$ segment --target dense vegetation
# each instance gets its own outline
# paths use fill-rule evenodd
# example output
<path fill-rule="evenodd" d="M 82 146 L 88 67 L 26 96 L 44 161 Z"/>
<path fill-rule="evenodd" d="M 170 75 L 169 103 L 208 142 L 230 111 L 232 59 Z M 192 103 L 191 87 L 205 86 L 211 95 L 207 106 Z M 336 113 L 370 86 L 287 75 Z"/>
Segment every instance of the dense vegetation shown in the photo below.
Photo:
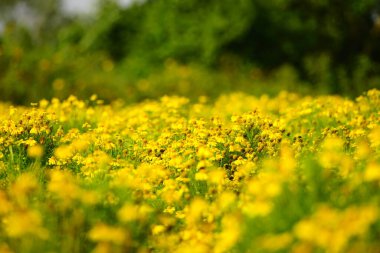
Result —
<path fill-rule="evenodd" d="M 380 252 L 380 69 L 380 5 L 376 0 L 317 1 L 313 0 L 144 0 L 125 8 L 110 0 L 99 1 L 100 7 L 95 15 L 75 17 L 63 12 L 57 0 L 0 0 L 0 25 L 5 24 L 0 36 L 0 252 L 89 252 L 104 253 L 138 252 L 218 253 L 227 252 L 291 252 L 295 253 L 322 252 Z"/>
<path fill-rule="evenodd" d="M 0 103 L 0 248 L 2 252 L 138 252 L 379 252 L 380 210 L 380 91 L 372 90 L 354 101 L 335 96 L 310 98 L 284 92 L 271 100 L 266 96 L 258 98 L 241 93 L 235 93 L 218 98 L 215 103 L 208 103 L 203 96 L 198 102 L 190 103 L 185 97 L 168 97 L 127 106 L 120 101 L 106 106 L 94 96 L 84 102 L 72 96 L 66 101 L 44 100 L 29 107 L 11 107 Z"/>
<path fill-rule="evenodd" d="M 240 90 L 255 94 L 262 93 L 262 85 L 266 85 L 265 91 L 274 94 L 283 89 L 300 92 L 339 93 L 354 97 L 371 88 L 380 87 L 380 27 L 379 4 L 376 0 L 318 1 L 277 0 L 273 1 L 253 0 L 215 0 L 211 1 L 191 0 L 151 0 L 139 2 L 127 8 L 123 8 L 111 1 L 100 1 L 101 6 L 95 16 L 73 17 L 61 12 L 58 1 L 32 1 L 8 0 L 0 2 L 0 11 L 6 24 L 0 40 L 0 98 L 22 104 L 52 97 L 67 98 L 71 93 L 85 99 L 95 92 L 104 99 L 111 100 L 122 97 L 128 101 L 138 101 L 167 94 L 179 94 L 195 98 L 199 95 L 206 95 L 212 98 L 232 90 Z M 38 18 L 29 30 L 12 17 L 12 7 L 17 3 L 27 5 Z"/>

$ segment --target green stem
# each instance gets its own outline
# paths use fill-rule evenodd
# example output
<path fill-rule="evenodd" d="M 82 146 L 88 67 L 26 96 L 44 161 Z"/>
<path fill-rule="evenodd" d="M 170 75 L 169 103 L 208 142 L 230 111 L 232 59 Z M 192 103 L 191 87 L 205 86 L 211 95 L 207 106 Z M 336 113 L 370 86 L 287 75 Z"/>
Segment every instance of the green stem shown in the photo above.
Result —
<path fill-rule="evenodd" d="M 9 146 L 10 156 L 11 162 L 12 167 L 14 163 L 14 157 L 13 150 L 12 146 Z"/>

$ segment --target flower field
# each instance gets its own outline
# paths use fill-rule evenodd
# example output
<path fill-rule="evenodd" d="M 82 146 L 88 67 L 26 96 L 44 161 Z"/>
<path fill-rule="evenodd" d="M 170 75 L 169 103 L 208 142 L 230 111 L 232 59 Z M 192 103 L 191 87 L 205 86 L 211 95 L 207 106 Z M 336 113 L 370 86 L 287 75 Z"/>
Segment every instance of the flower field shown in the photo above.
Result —
<path fill-rule="evenodd" d="M 0 104 L 0 252 L 139 252 L 303 252 L 380 252 L 380 90 L 371 90 L 354 100 L 333 96 L 306 97 L 284 92 L 273 98 L 265 96 L 255 97 L 242 93 L 223 95 L 212 103 L 202 96 L 196 101 L 173 96 L 126 106 L 121 100 L 106 105 L 94 95 L 84 102 L 72 96 L 62 102 L 57 99 L 41 101 L 28 107 Z"/>

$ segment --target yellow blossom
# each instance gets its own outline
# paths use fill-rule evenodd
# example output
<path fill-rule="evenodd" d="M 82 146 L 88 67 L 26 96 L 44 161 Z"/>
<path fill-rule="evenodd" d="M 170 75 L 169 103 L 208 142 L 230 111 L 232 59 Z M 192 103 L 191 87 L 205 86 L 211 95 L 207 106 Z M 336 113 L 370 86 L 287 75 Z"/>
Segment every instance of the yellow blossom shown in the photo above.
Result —
<path fill-rule="evenodd" d="M 99 242 L 110 242 L 116 244 L 120 244 L 124 243 L 127 239 L 127 233 L 122 228 L 114 227 L 104 224 L 97 224 L 88 232 L 88 236 L 92 241 Z"/>
<path fill-rule="evenodd" d="M 38 158 L 42 157 L 44 151 L 42 146 L 40 145 L 34 145 L 29 147 L 27 152 L 29 157 L 36 158 Z"/>
<path fill-rule="evenodd" d="M 189 211 L 186 218 L 189 224 L 197 221 L 201 216 L 203 213 L 207 208 L 208 207 L 206 201 L 200 198 L 197 198 L 193 200 L 190 205 Z"/>
<path fill-rule="evenodd" d="M 215 252 L 225 252 L 232 248 L 239 238 L 241 229 L 240 228 L 240 222 L 239 218 L 235 215 L 231 214 L 224 216 L 222 220 L 222 232 L 217 236 L 218 240 L 215 248 Z"/>
<path fill-rule="evenodd" d="M 119 219 L 124 222 L 128 222 L 137 220 L 140 216 L 139 211 L 139 206 L 127 203 L 119 210 L 118 215 Z"/>
<path fill-rule="evenodd" d="M 73 155 L 73 150 L 68 146 L 61 146 L 57 148 L 56 149 L 54 153 L 55 155 L 58 159 L 67 159 L 72 157 Z"/>
<path fill-rule="evenodd" d="M 153 235 L 157 235 L 165 231 L 166 230 L 165 226 L 161 225 L 154 225 L 152 229 L 152 233 Z"/>
<path fill-rule="evenodd" d="M 367 166 L 364 173 L 364 179 L 367 181 L 380 181 L 380 164 L 379 164 L 375 162 L 372 162 L 367 165 Z"/>
<path fill-rule="evenodd" d="M 208 178 L 207 172 L 206 174 L 203 170 L 198 172 L 195 174 L 195 179 L 199 181 L 206 181 Z"/>
<path fill-rule="evenodd" d="M 48 231 L 42 227 L 42 219 L 40 214 L 36 211 L 18 211 L 20 212 L 15 212 L 6 217 L 5 221 L 6 229 L 7 234 L 11 237 L 15 238 L 19 238 L 29 234 L 30 235 L 34 235 L 42 239 L 48 239 Z"/>
<path fill-rule="evenodd" d="M 376 148 L 380 146 L 380 126 L 378 126 L 373 129 L 372 130 L 368 136 L 371 143 L 371 146 Z"/>

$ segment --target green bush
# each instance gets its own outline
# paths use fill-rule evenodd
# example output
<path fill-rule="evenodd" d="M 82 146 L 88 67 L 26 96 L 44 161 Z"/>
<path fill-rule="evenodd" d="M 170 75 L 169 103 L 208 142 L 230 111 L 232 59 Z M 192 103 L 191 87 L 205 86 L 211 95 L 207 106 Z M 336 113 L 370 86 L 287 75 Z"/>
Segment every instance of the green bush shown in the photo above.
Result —
<path fill-rule="evenodd" d="M 104 99 L 111 100 L 118 98 L 134 101 L 166 94 L 177 94 L 189 96 L 204 95 L 212 97 L 235 89 L 253 93 L 262 92 L 275 93 L 283 89 L 310 91 L 321 93 L 338 93 L 355 96 L 368 89 L 380 87 L 380 53 L 378 45 L 380 41 L 379 18 L 376 14 L 376 4 L 375 0 L 355 1 L 315 1 L 277 0 L 273 1 L 255 0 L 224 1 L 176 0 L 165 1 L 159 0 L 136 3 L 128 8 L 122 8 L 113 1 L 103 0 L 95 17 L 78 18 L 68 17 L 59 12 L 56 5 L 36 2 L 31 6 L 37 10 L 41 4 L 40 12 L 45 22 L 32 31 L 24 28 L 19 24 L 8 23 L 0 41 L 0 85 L 1 99 L 25 104 L 43 98 L 57 97 L 64 98 L 73 93 L 82 98 L 96 93 Z M 9 10 L 10 3 L 19 1 L 8 1 L 3 10 Z M 168 62 L 175 62 L 174 69 L 168 68 Z M 53 12 L 57 14 L 53 21 L 48 21 Z M 183 68 L 190 74 L 182 75 Z"/>

